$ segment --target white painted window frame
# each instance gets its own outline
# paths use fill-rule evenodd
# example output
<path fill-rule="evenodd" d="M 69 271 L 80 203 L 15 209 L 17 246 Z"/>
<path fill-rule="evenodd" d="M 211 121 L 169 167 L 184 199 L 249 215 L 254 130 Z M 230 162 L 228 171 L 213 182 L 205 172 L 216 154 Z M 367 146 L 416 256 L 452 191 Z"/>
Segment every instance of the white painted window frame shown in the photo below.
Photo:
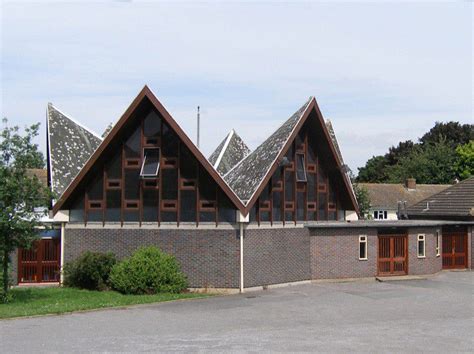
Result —
<path fill-rule="evenodd" d="M 418 234 L 417 239 L 417 257 L 420 258 L 426 258 L 426 239 L 425 234 Z M 423 253 L 421 256 L 419 252 L 420 248 L 420 242 L 423 242 Z"/>
<path fill-rule="evenodd" d="M 438 229 L 436 232 L 435 238 L 436 236 L 436 257 L 440 257 L 441 253 L 440 251 L 441 249 L 441 233 Z"/>
<path fill-rule="evenodd" d="M 384 210 L 374 210 L 373 212 L 374 220 L 387 220 L 388 218 L 388 211 Z M 377 217 L 375 217 L 375 214 L 377 214 Z M 382 218 L 380 218 L 380 215 L 382 215 Z"/>
<path fill-rule="evenodd" d="M 358 252 L 359 260 L 362 261 L 367 261 L 368 259 L 368 246 L 367 235 L 359 235 L 359 247 Z M 360 256 L 360 248 L 363 243 L 365 244 L 365 255 L 362 259 Z"/>

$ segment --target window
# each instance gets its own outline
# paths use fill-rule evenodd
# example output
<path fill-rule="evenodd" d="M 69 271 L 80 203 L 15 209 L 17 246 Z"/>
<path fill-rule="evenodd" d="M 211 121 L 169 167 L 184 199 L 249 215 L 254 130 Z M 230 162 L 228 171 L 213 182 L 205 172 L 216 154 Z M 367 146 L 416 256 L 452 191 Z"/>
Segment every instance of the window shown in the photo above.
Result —
<path fill-rule="evenodd" d="M 436 239 L 436 256 L 439 257 L 440 255 L 440 250 L 441 238 L 441 234 L 439 230 L 437 230 L 435 235 Z"/>
<path fill-rule="evenodd" d="M 418 258 L 424 258 L 425 256 L 425 235 L 423 234 L 419 234 L 417 239 L 418 241 Z"/>
<path fill-rule="evenodd" d="M 297 182 L 305 182 L 307 181 L 305 165 L 305 155 L 301 153 L 297 153 L 296 156 L 297 161 L 297 165 L 296 176 Z"/>
<path fill-rule="evenodd" d="M 386 220 L 387 218 L 387 211 L 385 210 L 377 210 L 373 212 L 373 216 L 375 220 Z"/>
<path fill-rule="evenodd" d="M 359 260 L 367 260 L 367 236 L 359 236 Z"/>
<path fill-rule="evenodd" d="M 153 178 L 157 176 L 158 174 L 160 163 L 159 149 L 154 148 L 152 149 L 144 149 L 144 156 L 142 165 L 140 173 L 140 176 L 145 178 L 149 177 Z"/>

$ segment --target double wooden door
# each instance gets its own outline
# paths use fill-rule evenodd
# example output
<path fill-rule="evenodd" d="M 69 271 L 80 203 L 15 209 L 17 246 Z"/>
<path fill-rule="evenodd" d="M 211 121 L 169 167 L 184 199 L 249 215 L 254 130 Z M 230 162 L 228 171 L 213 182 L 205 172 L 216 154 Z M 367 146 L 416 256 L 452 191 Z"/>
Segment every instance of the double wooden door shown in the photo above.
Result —
<path fill-rule="evenodd" d="M 468 239 L 466 230 L 463 229 L 459 230 L 443 231 L 442 242 L 442 257 L 443 269 L 447 269 L 466 268 L 468 265 L 468 250 L 467 239 Z"/>
<path fill-rule="evenodd" d="M 398 234 L 400 235 L 378 235 L 378 275 L 404 275 L 408 274 L 408 240 L 407 235 Z"/>
<path fill-rule="evenodd" d="M 18 249 L 18 283 L 60 282 L 60 238 L 52 238 L 50 239 L 42 239 L 34 242 L 34 243 L 30 249 Z"/>

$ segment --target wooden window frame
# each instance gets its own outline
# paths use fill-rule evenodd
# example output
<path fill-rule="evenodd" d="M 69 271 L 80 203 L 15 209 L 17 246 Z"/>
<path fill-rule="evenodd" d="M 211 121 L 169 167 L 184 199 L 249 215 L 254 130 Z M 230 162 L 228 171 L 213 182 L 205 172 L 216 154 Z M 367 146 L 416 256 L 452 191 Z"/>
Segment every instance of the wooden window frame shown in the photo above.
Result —
<path fill-rule="evenodd" d="M 107 179 L 106 188 L 106 190 L 120 190 L 122 187 L 122 180 L 120 179 Z M 112 183 L 118 185 L 111 185 Z"/>
<path fill-rule="evenodd" d="M 103 210 L 104 208 L 104 201 L 102 200 L 88 200 L 87 207 L 88 210 Z M 93 206 L 93 204 L 100 204 L 100 206 Z"/>
<path fill-rule="evenodd" d="M 182 190 L 196 190 L 196 187 L 197 183 L 196 179 L 192 179 L 182 178 L 180 180 L 180 184 L 179 189 Z M 187 185 L 185 184 L 190 184 L 188 183 L 192 183 L 192 185 Z"/>
<path fill-rule="evenodd" d="M 161 200 L 161 211 L 168 212 L 177 212 L 178 208 L 178 201 L 176 200 Z M 169 205 L 166 205 L 167 204 Z"/>
<path fill-rule="evenodd" d="M 435 241 L 435 245 L 436 257 L 440 257 L 441 255 L 441 244 L 442 238 L 441 233 L 438 229 L 435 234 L 436 239 Z"/>
<path fill-rule="evenodd" d="M 199 210 L 205 212 L 215 212 L 217 209 L 217 201 L 204 200 L 200 199 L 199 202 Z M 207 204 L 211 204 L 214 206 L 204 206 Z"/>
<path fill-rule="evenodd" d="M 178 159 L 175 157 L 163 157 L 162 162 L 162 164 L 161 168 L 166 169 L 177 169 L 178 167 Z"/>
<path fill-rule="evenodd" d="M 295 157 L 295 178 L 297 183 L 307 183 L 307 177 L 306 164 L 306 160 L 305 153 L 303 152 L 296 152 Z M 304 179 L 298 179 L 298 160 L 299 160 L 302 155 L 303 162 L 302 160 L 302 164 L 303 169 Z"/>
<path fill-rule="evenodd" d="M 130 211 L 133 210 L 139 210 L 140 206 L 140 200 L 138 199 L 133 199 L 129 200 L 124 200 L 123 206 L 124 210 Z M 128 206 L 128 204 L 136 204 L 136 206 Z"/>

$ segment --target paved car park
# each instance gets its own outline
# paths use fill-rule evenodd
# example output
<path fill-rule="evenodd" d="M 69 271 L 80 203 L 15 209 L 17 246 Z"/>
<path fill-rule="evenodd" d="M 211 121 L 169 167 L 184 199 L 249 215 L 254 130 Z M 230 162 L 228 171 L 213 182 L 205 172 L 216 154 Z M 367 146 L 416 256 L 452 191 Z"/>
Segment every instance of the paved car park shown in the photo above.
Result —
<path fill-rule="evenodd" d="M 75 352 L 198 351 L 252 351 L 389 352 L 414 351 L 433 352 L 467 352 L 473 349 L 474 315 L 474 276 L 471 271 L 459 272 L 443 272 L 429 279 L 386 282 L 366 281 L 339 283 L 319 283 L 287 287 L 243 294 L 202 299 L 63 315 L 0 321 L 0 352 Z"/>

